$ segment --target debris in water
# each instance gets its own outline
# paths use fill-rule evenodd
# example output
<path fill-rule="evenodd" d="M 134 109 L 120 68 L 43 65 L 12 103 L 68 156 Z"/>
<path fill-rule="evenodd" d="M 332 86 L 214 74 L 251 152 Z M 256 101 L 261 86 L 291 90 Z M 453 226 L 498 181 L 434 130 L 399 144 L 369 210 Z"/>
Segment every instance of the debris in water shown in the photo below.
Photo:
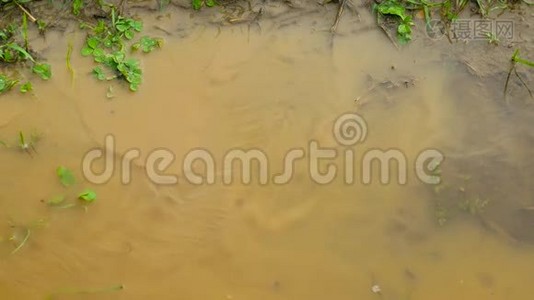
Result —
<path fill-rule="evenodd" d="M 376 294 L 380 294 L 381 293 L 381 289 L 379 285 L 376 284 L 371 287 L 371 291 Z"/>

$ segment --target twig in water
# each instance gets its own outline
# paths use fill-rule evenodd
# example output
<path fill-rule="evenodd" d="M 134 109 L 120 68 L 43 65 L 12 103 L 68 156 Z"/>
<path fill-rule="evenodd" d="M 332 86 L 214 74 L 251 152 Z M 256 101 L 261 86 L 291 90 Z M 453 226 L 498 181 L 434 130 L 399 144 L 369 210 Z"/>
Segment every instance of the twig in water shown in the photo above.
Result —
<path fill-rule="evenodd" d="M 344 10 L 346 4 L 348 0 L 342 0 L 340 3 L 337 14 L 335 20 L 335 21 L 331 28 L 331 31 L 334 35 L 336 31 L 340 20 Z"/>
<path fill-rule="evenodd" d="M 15 1 L 14 3 L 28 16 L 33 23 L 34 23 L 38 20 L 33 16 L 21 5 Z"/>

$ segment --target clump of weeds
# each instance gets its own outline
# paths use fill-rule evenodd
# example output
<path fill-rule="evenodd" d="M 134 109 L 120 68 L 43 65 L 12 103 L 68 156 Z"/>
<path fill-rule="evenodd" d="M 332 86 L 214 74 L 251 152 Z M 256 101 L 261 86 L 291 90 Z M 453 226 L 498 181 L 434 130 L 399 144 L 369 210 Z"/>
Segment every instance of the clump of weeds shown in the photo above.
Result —
<path fill-rule="evenodd" d="M 199 10 L 204 6 L 209 7 L 213 7 L 217 5 L 217 2 L 214 0 L 192 0 L 191 4 L 192 4 L 193 9 L 198 10 Z"/>
<path fill-rule="evenodd" d="M 20 8 L 20 23 L 13 21 L 6 25 L 0 27 L 0 69 L 5 71 L 0 71 L 0 94 L 7 92 L 21 82 L 21 85 L 19 89 L 21 93 L 25 93 L 30 92 L 33 88 L 31 82 L 24 80 L 20 80 L 23 76 L 21 71 L 26 69 L 31 71 L 35 75 L 44 80 L 50 79 L 52 75 L 50 64 L 45 63 L 37 60 L 31 51 L 28 39 L 28 19 L 37 24 L 37 21 L 22 5 L 30 1 L 12 0 L 1 0 L 0 7 L 3 11 L 13 7 Z M 6 74 L 5 70 L 15 70 L 18 72 L 11 72 L 11 74 Z"/>
<path fill-rule="evenodd" d="M 445 0 L 441 1 L 421 0 L 375 0 L 372 6 L 372 10 L 376 13 L 377 23 L 394 43 L 407 44 L 412 38 L 412 30 L 415 25 L 413 21 L 413 15 L 417 14 L 421 14 L 425 21 L 426 31 L 430 33 L 436 30 L 437 25 L 441 25 L 444 28 L 439 28 L 446 34 L 450 41 L 451 24 L 457 21 L 460 15 L 470 3 L 474 6 L 473 11 L 476 11 L 482 18 L 489 18 L 492 12 L 498 10 L 502 11 L 522 2 L 511 0 L 474 0 L 470 2 L 469 0 Z M 497 37 L 491 36 L 487 39 L 494 44 L 498 43 Z M 389 32 L 393 27 L 396 34 L 396 39 L 393 39 Z M 534 4 L 525 0 L 521 0 L 528 5 Z"/>
<path fill-rule="evenodd" d="M 162 46 L 163 41 L 158 38 L 154 38 L 147 36 L 143 36 L 138 40 L 134 42 L 134 38 L 143 30 L 143 24 L 141 21 L 119 15 L 114 7 L 110 7 L 110 19 L 100 19 L 97 24 L 93 25 L 86 23 L 82 23 L 81 28 L 88 28 L 90 31 L 86 38 L 85 43 L 81 51 L 82 56 L 92 57 L 97 66 L 93 68 L 92 72 L 95 78 L 102 81 L 107 80 L 119 79 L 127 82 L 131 91 L 137 91 L 142 81 L 142 70 L 138 59 L 129 56 L 132 52 L 141 51 L 144 53 L 149 53 Z"/>

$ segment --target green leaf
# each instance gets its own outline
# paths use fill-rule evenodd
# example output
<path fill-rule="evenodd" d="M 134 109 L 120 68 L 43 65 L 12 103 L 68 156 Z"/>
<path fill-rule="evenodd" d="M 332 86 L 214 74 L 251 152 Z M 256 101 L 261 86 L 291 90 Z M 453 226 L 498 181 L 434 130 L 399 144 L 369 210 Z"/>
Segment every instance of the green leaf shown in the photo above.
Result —
<path fill-rule="evenodd" d="M 84 47 L 83 49 L 82 47 L 81 54 L 83 56 L 88 56 L 92 54 L 93 53 L 93 49 L 89 47 Z"/>
<path fill-rule="evenodd" d="M 0 93 L 3 93 L 8 91 L 19 81 L 11 79 L 4 75 L 0 74 Z"/>
<path fill-rule="evenodd" d="M 95 191 L 94 191 L 90 189 L 86 189 L 81 193 L 79 194 L 78 198 L 88 203 L 94 202 L 95 201 L 97 196 Z"/>
<path fill-rule="evenodd" d="M 94 49 L 98 47 L 100 43 L 100 40 L 98 38 L 94 37 L 89 37 L 86 42 L 87 46 L 92 49 Z"/>
<path fill-rule="evenodd" d="M 104 50 L 100 48 L 97 48 L 96 50 L 95 48 L 92 54 L 95 62 L 104 62 L 106 59 L 106 54 Z"/>
<path fill-rule="evenodd" d="M 47 80 L 51 78 L 51 67 L 49 64 L 43 63 L 37 63 L 33 66 L 32 71 L 40 76 L 43 80 Z"/>
<path fill-rule="evenodd" d="M 134 36 L 134 34 L 132 30 L 128 30 L 124 32 L 124 37 L 125 35 L 126 39 L 131 40 Z"/>
<path fill-rule="evenodd" d="M 75 182 L 76 181 L 74 176 L 70 170 L 63 166 L 59 166 L 56 171 L 58 177 L 62 185 L 66 187 L 73 185 Z"/>
<path fill-rule="evenodd" d="M 202 0 L 192 0 L 192 5 L 193 9 L 198 10 L 200 10 L 202 6 Z"/>
<path fill-rule="evenodd" d="M 147 36 L 143 36 L 140 40 L 140 41 L 132 45 L 132 49 L 135 50 L 141 49 L 144 53 L 148 53 L 152 51 L 156 48 L 161 46 L 162 42 L 160 39 L 151 38 Z"/>
<path fill-rule="evenodd" d="M 19 53 L 20 56 L 21 54 L 23 59 L 28 59 L 33 62 L 35 62 L 34 58 L 23 48 L 18 45 L 14 43 L 9 43 L 11 44 L 7 44 L 7 47 L 12 49 Z"/>
<path fill-rule="evenodd" d="M 65 196 L 63 195 L 56 195 L 47 201 L 47 204 L 51 206 L 56 206 L 62 204 L 65 200 Z"/>
<path fill-rule="evenodd" d="M 102 81 L 106 79 L 104 72 L 100 66 L 97 66 L 92 70 L 93 74 L 97 79 Z"/>
<path fill-rule="evenodd" d="M 215 0 L 206 0 L 205 3 L 207 7 L 212 7 L 218 4 L 217 3 Z"/>
<path fill-rule="evenodd" d="M 42 32 L 43 31 L 46 29 L 47 25 L 47 23 L 41 20 L 37 20 L 36 23 L 37 21 L 38 30 Z"/>
<path fill-rule="evenodd" d="M 25 93 L 29 92 L 33 90 L 33 86 L 32 86 L 31 82 L 27 82 L 23 84 L 20 87 L 20 91 L 21 93 Z"/>
<path fill-rule="evenodd" d="M 115 27 L 119 32 L 124 32 L 130 28 L 131 27 L 127 24 L 123 22 L 119 22 L 121 23 L 117 23 Z"/>
<path fill-rule="evenodd" d="M 74 15 L 79 15 L 80 11 L 83 7 L 84 3 L 83 4 L 83 0 L 73 0 L 72 3 L 72 11 Z"/>
<path fill-rule="evenodd" d="M 121 51 L 117 51 L 113 53 L 113 59 L 116 63 L 120 63 L 124 61 L 125 57 L 125 53 Z"/>
<path fill-rule="evenodd" d="M 142 31 L 143 26 L 142 22 L 138 21 L 136 21 L 134 20 L 131 25 L 131 26 L 135 31 L 140 32 Z"/>

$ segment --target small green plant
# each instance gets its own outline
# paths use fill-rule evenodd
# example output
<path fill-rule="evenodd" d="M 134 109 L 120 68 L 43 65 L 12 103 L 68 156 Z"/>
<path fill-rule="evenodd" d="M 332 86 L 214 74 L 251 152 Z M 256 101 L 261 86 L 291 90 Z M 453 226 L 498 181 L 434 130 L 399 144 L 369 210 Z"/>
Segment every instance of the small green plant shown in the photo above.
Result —
<path fill-rule="evenodd" d="M 31 92 L 33 89 L 32 83 L 28 81 L 28 82 L 25 83 L 20 86 L 20 92 L 23 93 Z"/>
<path fill-rule="evenodd" d="M 72 13 L 77 16 L 79 15 L 81 10 L 84 6 L 84 4 L 83 0 L 73 0 L 72 3 Z"/>
<path fill-rule="evenodd" d="M 68 187 L 72 185 L 76 182 L 75 178 L 73 174 L 70 170 L 63 166 L 59 166 L 56 170 L 56 173 L 60 182 L 64 187 Z"/>
<path fill-rule="evenodd" d="M 6 76 L 7 75 L 0 74 L 0 94 L 9 91 L 14 86 L 18 83 L 18 81 L 10 78 Z"/>
<path fill-rule="evenodd" d="M 213 7 L 217 5 L 217 2 L 214 0 L 192 0 L 192 5 L 193 9 L 198 10 L 199 10 L 204 6 L 209 7 Z"/>
<path fill-rule="evenodd" d="M 96 192 L 90 189 L 86 189 L 78 195 L 78 199 L 79 199 L 86 202 L 86 203 L 90 203 L 95 201 L 97 196 L 96 197 Z"/>
<path fill-rule="evenodd" d="M 511 66 L 506 79 L 504 90 L 504 97 L 506 101 L 506 97 L 511 76 L 512 72 L 515 74 L 522 84 L 527 90 L 529 93 L 530 97 L 534 99 L 534 95 L 532 91 L 530 89 L 527 84 L 517 71 L 517 64 L 521 64 L 529 67 L 533 67 L 534 69 L 534 61 L 531 61 L 520 57 L 519 54 L 519 49 L 516 49 L 513 54 L 511 58 Z"/>
<path fill-rule="evenodd" d="M 0 63 L 15 66 L 24 66 L 26 62 L 30 62 L 32 72 L 34 73 L 44 80 L 50 79 L 52 75 L 51 68 L 49 64 L 37 62 L 35 58 L 31 55 L 29 51 L 26 14 L 23 14 L 22 19 L 22 24 L 20 27 L 22 42 L 17 40 L 17 32 L 20 30 L 12 24 L 4 28 L 0 28 Z M 18 79 L 14 79 L 0 73 L 0 94 L 8 91 L 20 82 Z M 24 93 L 31 90 L 31 84 L 25 83 L 25 85 L 20 87 L 20 91 Z"/>
<path fill-rule="evenodd" d="M 19 138 L 18 145 L 20 149 L 28 154 L 28 155 L 33 156 L 32 152 L 33 153 L 37 153 L 36 149 L 35 149 L 34 145 L 37 139 L 37 135 L 32 135 L 28 140 L 22 131 L 19 131 Z"/>
<path fill-rule="evenodd" d="M 486 36 L 489 44 L 491 44 L 498 45 L 500 41 L 499 40 L 497 36 L 494 33 L 488 32 L 487 31 Z"/>
<path fill-rule="evenodd" d="M 131 91 L 137 91 L 142 81 L 142 70 L 137 59 L 127 57 L 126 49 L 139 49 L 146 53 L 150 52 L 156 48 L 161 46 L 161 40 L 144 36 L 136 43 L 127 48 L 126 43 L 133 39 L 136 33 L 141 32 L 143 27 L 142 22 L 132 19 L 117 15 L 113 7 L 110 14 L 112 19 L 109 23 L 101 19 L 95 27 L 85 24 L 81 26 L 92 28 L 91 33 L 87 36 L 85 44 L 81 51 L 82 56 L 92 56 L 95 63 L 100 64 L 92 69 L 92 74 L 99 80 L 123 79 L 128 83 Z"/>
<path fill-rule="evenodd" d="M 534 61 L 529 61 L 531 60 L 524 59 L 519 56 L 519 49 L 516 49 L 512 57 L 512 60 L 513 62 L 525 65 L 525 66 L 534 67 Z"/>
<path fill-rule="evenodd" d="M 66 167 L 62 166 L 58 166 L 56 170 L 56 174 L 61 184 L 64 188 L 70 188 L 76 185 L 76 179 L 72 171 Z M 74 199 L 74 196 L 70 193 L 71 197 L 68 197 L 63 194 L 59 194 L 50 198 L 46 203 L 50 206 L 58 208 L 69 208 L 77 206 L 75 202 L 66 203 L 67 198 Z M 76 194 L 76 198 L 86 204 L 92 203 L 96 200 L 97 196 L 95 190 L 85 188 L 81 193 Z M 84 210 L 88 208 L 84 206 Z"/>
<path fill-rule="evenodd" d="M 136 51 L 137 50 L 141 49 L 144 53 L 149 53 L 156 49 L 156 48 L 160 48 L 163 42 L 161 39 L 152 38 L 147 36 L 143 36 L 140 40 L 140 41 L 132 45 L 132 50 Z"/>
<path fill-rule="evenodd" d="M 401 44 L 406 44 L 411 40 L 412 28 L 415 25 L 412 20 L 411 16 L 407 14 L 406 9 L 403 4 L 396 0 L 386 0 L 375 6 L 375 8 L 378 14 L 378 17 L 391 16 L 398 18 L 397 33 L 397 38 Z"/>
<path fill-rule="evenodd" d="M 52 75 L 51 71 L 51 67 L 49 64 L 43 63 L 37 63 L 33 66 L 32 70 L 35 74 L 39 75 L 43 80 L 48 80 L 50 79 Z"/>
<path fill-rule="evenodd" d="M 29 138 L 21 131 L 19 131 L 18 136 L 16 142 L 9 144 L 3 141 L 0 141 L 0 145 L 1 145 L 7 148 L 14 148 L 26 153 L 31 156 L 33 157 L 33 154 L 37 152 L 35 148 L 35 145 L 40 138 L 39 134 L 33 133 L 31 134 Z M 11 145 L 16 145 L 14 146 Z"/>

